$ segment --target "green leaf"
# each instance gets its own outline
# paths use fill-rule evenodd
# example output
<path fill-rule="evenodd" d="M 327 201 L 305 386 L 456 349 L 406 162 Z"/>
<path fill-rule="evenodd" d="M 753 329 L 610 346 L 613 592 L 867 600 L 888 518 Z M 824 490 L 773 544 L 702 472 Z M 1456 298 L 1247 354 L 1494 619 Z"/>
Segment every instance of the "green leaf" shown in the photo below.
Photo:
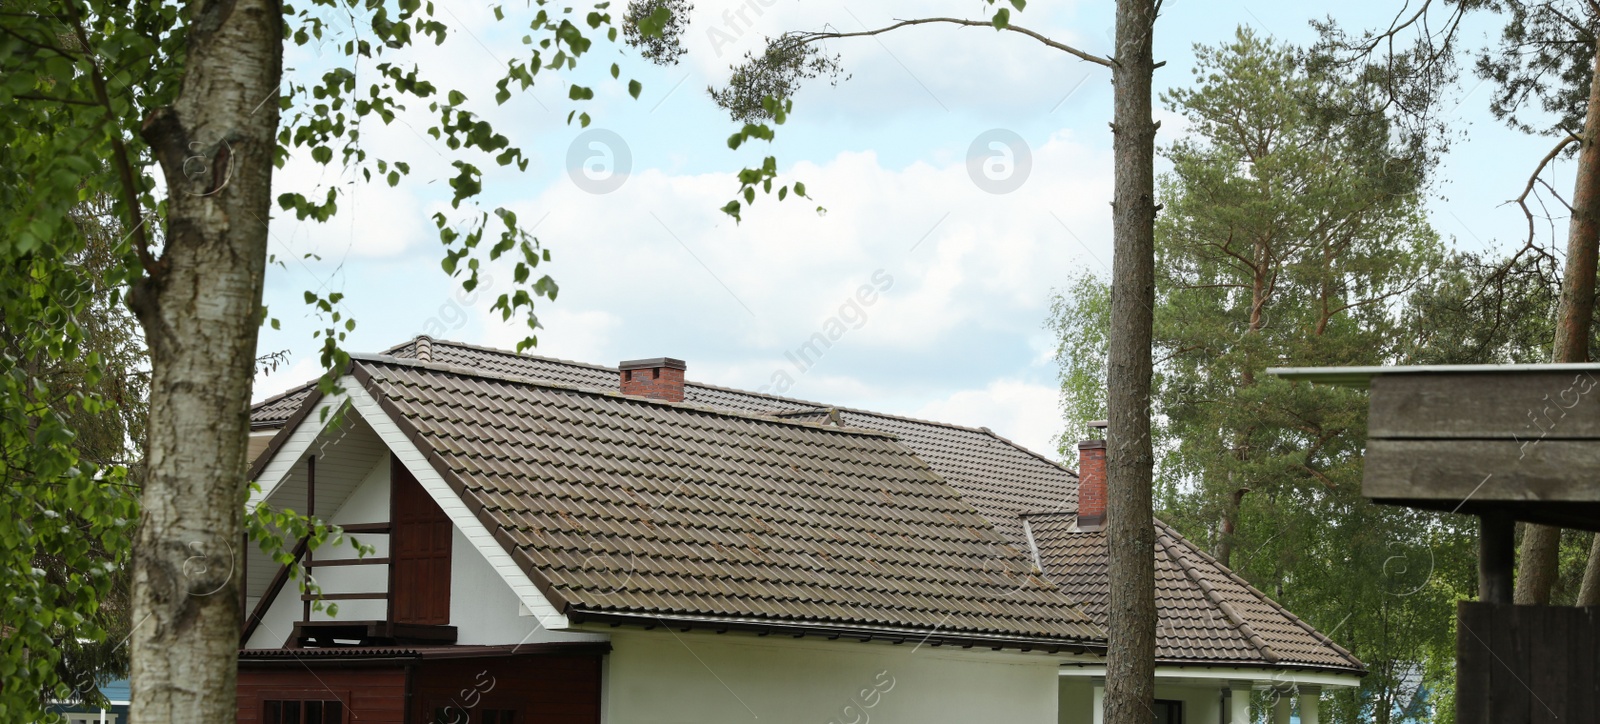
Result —
<path fill-rule="evenodd" d="M 672 18 L 672 13 L 666 3 L 661 3 L 648 15 L 639 18 L 637 25 L 640 35 L 644 38 L 655 38 L 663 36 L 665 28 Z"/>
<path fill-rule="evenodd" d="M 992 26 L 998 30 L 1004 30 L 1009 24 L 1010 11 L 1006 8 L 998 8 L 992 19 Z"/>
<path fill-rule="evenodd" d="M 629 80 L 628 91 L 630 96 L 636 100 L 638 99 L 642 90 L 642 84 L 636 80 Z"/>

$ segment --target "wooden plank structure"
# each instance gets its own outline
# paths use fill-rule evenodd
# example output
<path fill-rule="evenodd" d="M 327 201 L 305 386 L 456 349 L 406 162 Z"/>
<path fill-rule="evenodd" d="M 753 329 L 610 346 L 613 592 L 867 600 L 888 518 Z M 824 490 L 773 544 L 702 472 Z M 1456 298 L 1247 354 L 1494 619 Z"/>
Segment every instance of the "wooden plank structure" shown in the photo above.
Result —
<path fill-rule="evenodd" d="M 1542 724 L 1593 721 L 1600 708 L 1600 673 L 1597 669 L 1597 653 L 1600 649 L 1600 607 L 1511 606 L 1470 602 L 1459 603 L 1457 629 L 1458 675 L 1456 702 L 1458 724 L 1499 724 L 1507 722 L 1528 722 Z"/>
<path fill-rule="evenodd" d="M 1600 708 L 1600 609 L 1511 605 L 1517 520 L 1600 532 L 1600 364 L 1579 364 L 1320 368 L 1272 369 L 1267 372 L 1286 379 L 1370 389 L 1369 413 L 1362 495 L 1380 503 L 1479 516 L 1479 602 L 1462 602 L 1457 613 L 1457 713 L 1461 724 L 1593 721 Z"/>

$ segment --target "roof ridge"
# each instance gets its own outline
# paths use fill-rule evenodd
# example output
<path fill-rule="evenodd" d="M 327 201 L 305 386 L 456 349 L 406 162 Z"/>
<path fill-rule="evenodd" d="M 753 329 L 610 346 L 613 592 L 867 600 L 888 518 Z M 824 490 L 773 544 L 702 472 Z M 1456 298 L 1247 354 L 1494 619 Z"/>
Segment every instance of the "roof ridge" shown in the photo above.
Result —
<path fill-rule="evenodd" d="M 452 346 L 515 357 L 527 358 L 610 372 L 616 372 L 618 368 L 590 363 L 540 355 L 536 355 L 452 340 L 447 340 L 434 338 L 419 334 L 418 338 L 427 337 L 432 344 Z M 406 345 L 402 344 L 390 349 L 397 349 Z"/>
<path fill-rule="evenodd" d="M 1250 645 L 1256 649 L 1263 659 L 1273 664 L 1278 663 L 1281 659 L 1270 646 L 1229 602 L 1222 599 L 1208 580 L 1202 577 L 1190 562 L 1173 550 L 1178 544 L 1168 534 L 1169 530 L 1164 524 L 1157 522 L 1160 533 L 1155 537 L 1162 550 L 1184 573 L 1186 577 L 1198 587 L 1209 601 L 1221 611 Z"/>
<path fill-rule="evenodd" d="M 1162 521 L 1154 521 L 1168 534 L 1222 572 L 1232 581 L 1244 587 L 1252 595 L 1304 630 L 1319 642 L 1329 647 L 1352 664 L 1360 667 L 1365 671 L 1365 665 L 1352 653 L 1301 619 L 1284 606 L 1255 587 L 1231 569 L 1191 542 L 1175 529 Z"/>
<path fill-rule="evenodd" d="M 840 411 L 869 415 L 985 434 L 998 438 L 1047 462 L 1070 472 L 1065 466 L 1017 444 L 982 427 L 974 427 L 946 422 L 814 401 L 694 381 L 686 380 L 685 384 L 707 389 L 737 393 L 772 400 L 821 408 L 834 408 Z M 611 372 L 616 372 L 617 368 L 603 365 L 523 353 L 450 340 L 430 339 L 434 345 L 448 345 L 486 352 L 539 360 Z M 402 344 L 390 349 L 406 346 Z"/>
<path fill-rule="evenodd" d="M 419 368 L 466 377 L 492 380 L 572 392 L 600 397 L 608 397 L 634 403 L 664 406 L 724 417 L 817 430 L 896 440 L 900 437 L 890 432 L 848 426 L 837 426 L 777 418 L 765 414 L 744 412 L 725 408 L 662 400 L 623 394 L 619 391 L 608 391 L 590 387 L 560 383 L 548 380 L 511 375 L 438 362 L 426 362 L 415 359 L 353 352 L 349 356 L 353 363 L 357 361 Z"/>
<path fill-rule="evenodd" d="M 997 439 L 1060 469 L 1065 472 L 1071 474 L 1074 478 L 1078 478 L 1077 472 L 1067 467 L 1065 463 L 1049 459 L 1042 454 L 1025 447 L 993 431 L 987 427 L 983 427 L 979 430 Z"/>

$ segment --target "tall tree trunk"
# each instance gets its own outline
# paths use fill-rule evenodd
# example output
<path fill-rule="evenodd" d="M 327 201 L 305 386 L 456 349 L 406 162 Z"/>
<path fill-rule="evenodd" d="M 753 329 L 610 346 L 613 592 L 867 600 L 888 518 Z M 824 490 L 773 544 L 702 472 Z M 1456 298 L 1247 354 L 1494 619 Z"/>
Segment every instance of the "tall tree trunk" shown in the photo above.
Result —
<path fill-rule="evenodd" d="M 1549 603 L 1552 589 L 1556 577 L 1561 529 L 1557 527 L 1529 524 L 1524 527 L 1519 548 L 1519 560 L 1512 602 L 1517 605 L 1545 605 Z"/>
<path fill-rule="evenodd" d="M 242 617 L 237 593 L 249 405 L 265 268 L 272 164 L 279 113 L 276 95 L 280 83 L 283 16 L 278 0 L 217 0 L 192 3 L 183 85 L 174 106 L 155 112 L 142 131 L 159 159 L 169 192 L 165 248 L 129 297 L 145 331 L 152 364 L 147 451 L 148 470 L 133 563 L 132 722 L 217 723 L 235 719 L 236 657 Z"/>
<path fill-rule="evenodd" d="M 1151 116 L 1152 38 L 1156 13 L 1154 0 L 1119 0 L 1117 4 L 1114 81 L 1114 252 L 1107 382 L 1108 432 L 1108 517 L 1109 576 L 1108 649 L 1104 722 L 1108 724 L 1149 724 L 1153 709 L 1156 612 L 1154 602 L 1154 539 L 1152 513 L 1153 459 L 1151 429 L 1152 334 L 1154 294 L 1154 141 L 1156 126 Z"/>
<path fill-rule="evenodd" d="M 1588 561 L 1582 581 L 1576 605 L 1581 606 L 1600 606 L 1600 534 L 1596 534 L 1593 539 Z"/>
<path fill-rule="evenodd" d="M 1233 489 L 1229 495 L 1221 523 L 1221 532 L 1219 536 L 1215 557 L 1224 567 L 1231 567 L 1231 556 L 1237 533 L 1237 521 L 1244 496 L 1250 492 L 1249 488 Z"/>
<path fill-rule="evenodd" d="M 1600 251 L 1600 45 L 1596 46 L 1595 64 L 1578 158 L 1567 251 L 1552 357 L 1553 362 L 1587 362 L 1594 317 L 1597 256 Z M 1549 526 L 1528 525 L 1523 532 L 1514 601 L 1523 605 L 1548 603 L 1556 575 L 1560 530 Z"/>

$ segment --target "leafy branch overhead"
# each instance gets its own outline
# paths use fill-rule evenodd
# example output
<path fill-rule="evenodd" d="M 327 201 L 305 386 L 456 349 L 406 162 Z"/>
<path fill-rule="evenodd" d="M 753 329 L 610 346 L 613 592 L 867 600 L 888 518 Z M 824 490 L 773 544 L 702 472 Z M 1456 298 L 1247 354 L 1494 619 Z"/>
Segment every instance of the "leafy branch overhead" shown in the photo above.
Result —
<path fill-rule="evenodd" d="M 731 73 L 724 86 L 707 88 L 711 99 L 737 122 L 747 124 L 729 145 L 737 149 L 739 142 L 753 138 L 772 141 L 772 129 L 764 123 L 780 124 L 792 107 L 792 100 L 805 82 L 824 76 L 832 86 L 851 77 L 844 70 L 840 55 L 828 51 L 827 42 L 831 40 L 876 36 L 906 28 L 925 25 L 948 25 L 973 28 L 985 28 L 1018 34 L 1084 61 L 1111 69 L 1112 60 L 1055 40 L 1042 33 L 1011 23 L 1011 10 L 1023 11 L 1026 0 L 1009 0 L 1010 7 L 997 0 L 985 0 L 996 9 L 988 20 L 936 17 L 900 20 L 879 28 L 848 32 L 831 29 L 812 31 L 791 31 L 769 38 L 759 54 L 747 51 L 741 63 L 730 66 Z M 742 203 L 738 198 L 725 205 L 723 211 L 739 220 L 741 209 L 755 202 L 756 187 L 769 194 L 776 174 L 776 159 L 768 156 L 759 167 L 743 169 L 740 173 Z M 635 0 L 640 5 L 676 4 L 679 0 Z M 780 184 L 778 192 L 781 201 L 789 187 Z M 805 187 L 798 183 L 794 185 L 797 192 Z"/>
<path fill-rule="evenodd" d="M 451 162 L 452 208 L 461 208 L 488 194 L 482 161 L 526 171 L 529 162 L 520 145 L 485 118 L 464 91 L 434 84 L 419 68 L 387 57 L 426 38 L 441 45 L 451 32 L 433 3 L 404 0 L 395 7 L 375 6 L 360 11 L 360 3 L 337 0 L 316 0 L 309 9 L 284 8 L 297 27 L 291 38 L 297 44 L 323 43 L 335 31 L 331 21 L 316 12 L 319 7 L 342 8 L 353 30 L 337 46 L 346 61 L 324 72 L 320 83 L 308 86 L 289 83 L 277 102 L 286 113 L 277 162 L 281 169 L 292 148 L 307 149 L 315 162 L 332 166 L 336 156 L 343 172 L 358 171 L 367 182 L 375 175 L 394 187 L 413 172 L 405 160 L 371 157 L 362 145 L 361 122 L 370 115 L 388 126 L 407 110 L 407 99 L 425 103 L 434 121 L 422 131 L 452 151 L 475 150 L 480 161 L 459 154 Z M 576 70 L 580 58 L 592 50 L 595 34 L 615 43 L 624 31 L 629 40 L 666 48 L 682 30 L 681 21 L 663 7 L 625 17 L 620 25 L 602 2 L 578 19 L 572 8 L 555 9 L 540 1 L 522 19 L 509 19 L 504 5 L 492 7 L 497 22 L 523 25 L 530 32 L 521 38 L 526 53 L 508 60 L 496 84 L 495 105 L 507 104 L 515 92 L 532 89 L 538 75 Z M 539 297 L 554 299 L 558 286 L 545 274 L 534 280 L 534 269 L 550 255 L 508 209 L 478 211 L 455 221 L 435 216 L 436 233 L 445 250 L 441 266 L 469 291 L 477 287 L 480 265 L 516 250 L 513 275 L 521 288 L 497 298 L 492 307 L 505 318 L 524 315 L 530 335 L 519 344 L 520 350 L 536 344 L 534 302 Z M 281 194 L 278 205 L 304 219 L 328 220 L 336 211 L 340 189 L 331 186 L 320 200 L 295 192 Z M 570 82 L 566 97 L 575 104 L 594 99 L 594 89 Z M 478 254 L 479 243 L 496 220 L 503 228 L 486 254 Z M 593 121 L 589 113 L 572 110 L 567 119 L 585 127 Z M 378 77 L 358 81 L 363 63 L 371 61 Z M 631 79 L 626 85 L 631 96 L 638 97 L 643 84 Z M 371 36 L 355 28 L 358 10 Z M 620 66 L 611 64 L 611 77 L 620 78 Z M 559 74 L 552 81 L 566 82 Z"/>
<path fill-rule="evenodd" d="M 623 28 L 626 42 L 637 49 L 644 58 L 659 65 L 675 65 L 687 51 L 681 44 L 682 33 L 687 30 L 689 13 L 693 10 L 693 4 L 685 0 L 633 0 L 624 16 Z"/>

